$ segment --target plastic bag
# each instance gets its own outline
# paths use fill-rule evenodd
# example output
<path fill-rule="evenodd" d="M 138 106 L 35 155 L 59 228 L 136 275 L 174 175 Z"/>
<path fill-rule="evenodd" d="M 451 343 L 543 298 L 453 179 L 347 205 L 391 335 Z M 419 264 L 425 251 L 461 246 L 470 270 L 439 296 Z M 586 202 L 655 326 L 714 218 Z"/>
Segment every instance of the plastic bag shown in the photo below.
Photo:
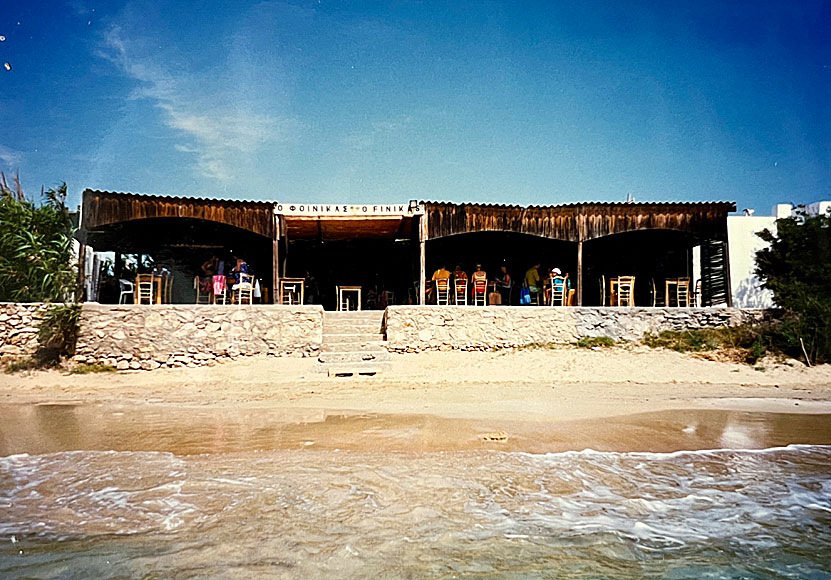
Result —
<path fill-rule="evenodd" d="M 520 300 L 519 298 L 520 305 L 530 305 L 531 301 L 531 297 L 529 288 L 523 286 L 520 293 Z"/>

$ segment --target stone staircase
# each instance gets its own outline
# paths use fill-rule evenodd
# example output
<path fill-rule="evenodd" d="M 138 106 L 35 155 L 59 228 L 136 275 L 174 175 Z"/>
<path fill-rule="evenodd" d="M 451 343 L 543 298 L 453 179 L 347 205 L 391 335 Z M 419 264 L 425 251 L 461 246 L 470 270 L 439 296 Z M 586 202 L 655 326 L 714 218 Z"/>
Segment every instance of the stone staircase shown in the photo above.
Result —
<path fill-rule="evenodd" d="M 385 347 L 385 335 L 383 325 L 384 311 L 336 312 L 326 311 L 323 318 L 323 338 L 318 359 L 317 370 L 333 376 L 372 376 L 387 370 L 389 366 L 389 353 Z"/>

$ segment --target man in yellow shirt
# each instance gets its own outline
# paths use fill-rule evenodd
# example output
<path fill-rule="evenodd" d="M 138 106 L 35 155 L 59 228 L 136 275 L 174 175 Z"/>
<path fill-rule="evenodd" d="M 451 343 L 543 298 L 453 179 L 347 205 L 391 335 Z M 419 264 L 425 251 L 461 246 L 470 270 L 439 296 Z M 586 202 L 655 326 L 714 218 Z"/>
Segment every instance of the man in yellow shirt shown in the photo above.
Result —
<path fill-rule="evenodd" d="M 433 283 L 428 285 L 426 292 L 427 297 L 428 301 L 432 301 L 434 294 L 436 285 L 435 284 L 435 280 L 449 280 L 452 274 L 445 267 L 443 263 L 434 273 L 431 279 Z"/>
<path fill-rule="evenodd" d="M 539 295 L 542 291 L 541 279 L 538 270 L 541 264 L 537 263 L 526 271 L 525 278 L 525 284 L 531 293 Z M 538 299 L 536 303 L 540 303 Z"/>

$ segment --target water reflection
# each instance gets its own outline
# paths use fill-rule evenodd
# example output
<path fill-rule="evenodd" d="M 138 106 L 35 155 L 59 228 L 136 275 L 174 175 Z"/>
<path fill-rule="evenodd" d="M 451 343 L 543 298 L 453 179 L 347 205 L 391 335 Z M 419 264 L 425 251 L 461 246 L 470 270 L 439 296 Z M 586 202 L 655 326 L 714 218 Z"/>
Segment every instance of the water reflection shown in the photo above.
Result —
<path fill-rule="evenodd" d="M 697 410 L 648 413 L 595 420 L 548 422 L 450 419 L 426 415 L 376 415 L 314 409 L 281 409 L 259 408 L 241 409 L 140 406 L 0 405 L 0 456 L 22 453 L 37 454 L 77 450 L 159 451 L 183 455 L 281 449 L 422 451 L 486 449 L 540 453 L 590 449 L 605 451 L 668 451 L 723 448 L 761 448 L 798 443 L 831 444 L 831 416 Z M 488 434 L 505 431 L 507 441 L 488 441 Z"/>

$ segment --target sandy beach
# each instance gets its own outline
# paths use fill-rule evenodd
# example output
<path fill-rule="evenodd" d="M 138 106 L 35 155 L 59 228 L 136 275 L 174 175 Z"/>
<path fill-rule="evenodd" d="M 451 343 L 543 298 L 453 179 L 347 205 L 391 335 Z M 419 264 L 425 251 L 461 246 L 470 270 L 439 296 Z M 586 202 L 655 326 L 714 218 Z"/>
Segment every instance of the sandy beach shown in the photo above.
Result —
<path fill-rule="evenodd" d="M 590 350 L 566 346 L 550 349 L 489 352 L 438 352 L 393 356 L 389 371 L 375 377 L 335 378 L 316 372 L 314 358 L 248 358 L 209 367 L 76 375 L 55 370 L 0 376 L 0 407 L 7 426 L 19 422 L 21 429 L 5 428 L 3 447 L 6 452 L 63 450 L 70 447 L 106 448 L 118 439 L 128 450 L 143 442 L 176 452 L 197 452 L 218 447 L 238 448 L 279 447 L 418 449 L 433 450 L 483 448 L 538 452 L 588 448 L 614 450 L 669 450 L 689 448 L 754 447 L 794 443 L 831 443 L 831 367 L 808 368 L 797 361 L 765 361 L 755 367 L 642 347 Z M 73 417 L 83 425 L 84 441 L 72 444 L 60 433 L 45 444 L 43 434 L 33 430 L 26 409 L 73 408 Z M 759 414 L 769 414 L 764 430 L 738 425 Z M 280 431 L 266 440 L 253 434 L 259 429 Z M 218 428 L 233 434 L 220 441 L 213 435 Z M 179 435 L 184 429 L 192 433 L 186 441 Z"/>

